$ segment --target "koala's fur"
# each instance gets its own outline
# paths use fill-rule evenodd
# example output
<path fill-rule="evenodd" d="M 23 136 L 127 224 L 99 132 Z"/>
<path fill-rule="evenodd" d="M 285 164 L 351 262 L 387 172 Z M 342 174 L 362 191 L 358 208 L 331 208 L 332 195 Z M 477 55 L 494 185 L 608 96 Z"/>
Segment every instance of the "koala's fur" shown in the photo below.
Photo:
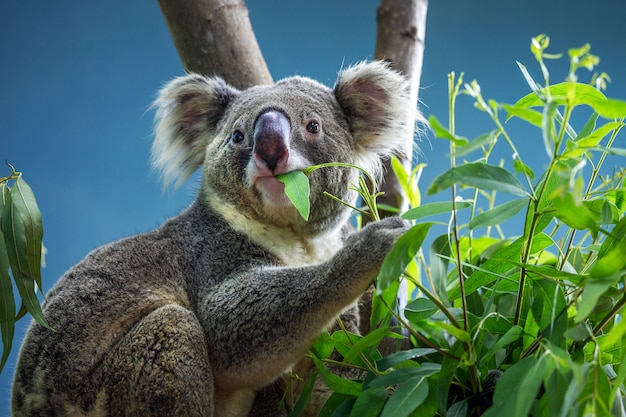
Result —
<path fill-rule="evenodd" d="M 93 251 L 58 282 L 44 301 L 44 313 L 54 332 L 33 323 L 22 346 L 13 386 L 12 407 L 14 416 L 279 416 L 274 383 L 303 358 L 313 340 L 342 313 L 353 323 L 356 319 L 349 309 L 376 276 L 385 256 L 408 225 L 398 218 L 387 218 L 345 238 L 343 229 L 349 218 L 349 209 L 322 194 L 324 190 L 353 204 L 357 197 L 350 188 L 357 180 L 357 170 L 337 167 L 316 170 L 311 176 L 311 212 L 309 221 L 302 220 L 273 175 L 327 162 L 350 162 L 378 172 L 380 158 L 396 149 L 413 129 L 414 108 L 406 81 L 381 62 L 356 65 L 341 72 L 333 90 L 305 77 L 290 77 L 271 86 L 261 86 L 238 92 L 219 78 L 189 75 L 173 80 L 162 90 L 156 102 L 157 120 L 154 159 L 167 182 L 182 181 L 202 165 L 203 173 L 198 199 L 186 210 L 153 231 L 109 244 Z M 314 400 L 312 416 L 324 399 Z"/>

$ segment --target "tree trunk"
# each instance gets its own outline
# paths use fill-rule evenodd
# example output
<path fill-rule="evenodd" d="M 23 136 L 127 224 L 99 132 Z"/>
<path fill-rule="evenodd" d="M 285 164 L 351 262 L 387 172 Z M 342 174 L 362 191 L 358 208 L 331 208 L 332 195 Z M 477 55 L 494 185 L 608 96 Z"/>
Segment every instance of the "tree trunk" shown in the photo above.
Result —
<path fill-rule="evenodd" d="M 248 16 L 248 11 L 242 0 L 159 0 L 159 4 L 168 26 L 184 67 L 186 71 L 209 75 L 218 75 L 236 88 L 245 89 L 255 85 L 272 84 L 273 81 L 259 47 Z"/>
<path fill-rule="evenodd" d="M 377 36 L 375 52 L 375 59 L 388 61 L 393 68 L 403 74 L 410 81 L 412 102 L 417 106 L 418 95 L 425 42 L 425 32 L 428 0 L 381 0 L 377 13 Z M 398 208 L 402 212 L 408 208 L 406 198 L 393 172 L 389 161 L 385 161 L 385 175 L 381 190 L 386 193 L 378 199 L 379 202 Z M 404 154 L 399 157 L 406 170 L 410 171 L 412 167 L 413 141 L 415 139 L 411 136 L 406 138 Z"/>

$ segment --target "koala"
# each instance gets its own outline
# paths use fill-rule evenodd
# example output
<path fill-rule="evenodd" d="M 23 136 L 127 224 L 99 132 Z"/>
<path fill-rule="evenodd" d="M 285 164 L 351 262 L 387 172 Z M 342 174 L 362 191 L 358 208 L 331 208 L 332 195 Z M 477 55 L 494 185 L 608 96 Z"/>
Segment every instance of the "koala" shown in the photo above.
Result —
<path fill-rule="evenodd" d="M 306 222 L 288 199 L 276 175 L 322 163 L 347 162 L 379 173 L 381 157 L 392 154 L 413 131 L 414 109 L 406 80 L 382 62 L 361 63 L 341 71 L 333 89 L 305 77 L 290 77 L 268 86 L 257 86 L 239 92 L 219 78 L 190 74 L 170 81 L 155 99 L 156 115 L 153 160 L 167 184 L 182 182 L 201 166 L 203 170 L 197 198 L 188 208 L 153 231 L 129 237 L 94 250 L 60 279 L 43 302 L 44 313 L 54 332 L 33 322 L 21 347 L 12 390 L 12 411 L 15 416 L 207 416 L 226 417 L 283 415 L 276 405 L 263 404 L 288 371 L 300 362 L 314 341 L 342 313 L 355 320 L 350 310 L 377 275 L 383 259 L 408 226 L 399 218 L 385 218 L 347 236 L 350 209 L 322 194 L 326 191 L 353 205 L 358 197 L 352 188 L 359 174 L 353 168 L 332 167 L 315 170 L 310 176 L 311 214 Z"/>

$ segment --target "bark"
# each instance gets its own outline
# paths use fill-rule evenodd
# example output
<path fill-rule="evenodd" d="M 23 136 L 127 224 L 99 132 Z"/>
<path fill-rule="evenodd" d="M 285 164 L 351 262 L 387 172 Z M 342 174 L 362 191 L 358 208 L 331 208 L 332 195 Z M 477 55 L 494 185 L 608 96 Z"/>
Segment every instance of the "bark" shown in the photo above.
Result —
<path fill-rule="evenodd" d="M 159 0 L 159 4 L 184 67 L 186 71 L 209 75 L 219 75 L 236 88 L 245 89 L 255 85 L 271 84 L 273 81 L 259 47 L 248 16 L 248 11 L 242 0 Z"/>
<path fill-rule="evenodd" d="M 375 52 L 375 59 L 388 61 L 392 67 L 407 77 L 411 84 L 411 95 L 417 108 L 417 104 L 425 41 L 425 34 L 428 0 L 381 0 L 377 13 L 377 36 Z M 381 189 L 385 194 L 377 200 L 381 203 L 386 204 L 400 209 L 401 213 L 407 209 L 407 200 L 393 172 L 389 161 L 385 161 L 385 175 Z M 403 165 L 410 172 L 412 166 L 413 144 L 413 136 L 406 138 L 404 154 L 399 157 Z"/>

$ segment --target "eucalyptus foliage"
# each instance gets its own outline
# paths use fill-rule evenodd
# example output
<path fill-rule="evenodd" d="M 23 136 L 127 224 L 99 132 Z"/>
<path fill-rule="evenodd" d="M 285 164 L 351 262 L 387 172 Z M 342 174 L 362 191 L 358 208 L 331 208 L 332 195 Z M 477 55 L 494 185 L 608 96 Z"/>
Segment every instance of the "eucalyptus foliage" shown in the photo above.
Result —
<path fill-rule="evenodd" d="M 42 312 L 37 294 L 37 288 L 41 288 L 41 269 L 43 229 L 41 214 L 38 208 L 33 192 L 23 178 L 21 173 L 14 170 L 11 165 L 11 174 L 7 177 L 0 177 L 0 331 L 2 338 L 2 356 L 0 360 L 0 372 L 6 362 L 11 351 L 14 332 L 15 322 L 28 312 L 41 324 L 49 328 Z M 14 283 L 22 302 L 20 310 L 16 312 L 16 303 L 13 290 Z"/>
<path fill-rule="evenodd" d="M 589 45 L 567 51 L 570 67 L 564 82 L 552 84 L 546 61 L 563 57 L 547 53 L 549 37 L 542 35 L 532 39 L 531 50 L 539 66 L 542 80 L 536 81 L 524 65 L 517 63 L 531 91 L 512 105 L 484 99 L 478 82 L 463 83 L 463 75 L 449 74 L 449 114 L 447 126 L 432 116 L 429 122 L 437 138 L 450 142 L 450 168 L 435 179 L 425 193 L 442 197 L 442 201 L 421 205 L 418 181 L 423 164 L 406 173 L 399 164 L 393 164 L 413 207 L 402 216 L 415 223 L 386 259 L 376 283 L 370 334 L 362 336 L 340 332 L 320 337 L 310 352 L 324 381 L 334 391 L 321 416 L 600 416 L 625 415 L 624 390 L 626 347 L 626 231 L 626 189 L 624 185 L 626 149 L 614 146 L 626 118 L 626 102 L 608 98 L 602 93 L 609 76 L 594 73 L 589 84 L 577 80 L 583 69 L 593 71 L 600 59 L 590 53 Z M 493 126 L 472 141 L 458 134 L 455 123 L 456 99 L 467 96 Z M 377 349 L 384 337 L 399 337 L 390 324 L 396 321 L 409 335 L 413 347 L 383 358 Z M 348 365 L 362 370 L 362 378 L 356 381 L 343 380 L 325 369 L 333 347 L 338 349 Z M 514 120 L 536 129 L 532 137 L 514 138 L 504 125 Z M 515 147 L 520 140 L 534 140 L 539 151 L 527 156 Z M 395 305 L 401 281 L 411 295 L 406 307 Z M 511 160 L 495 160 L 495 148 L 508 146 Z M 372 204 L 372 198 L 364 184 L 355 188 Z M 428 221 L 435 215 L 447 217 L 446 221 Z M 609 167 L 607 161 L 616 161 L 616 167 Z M 538 173 L 536 165 L 547 167 Z"/>

